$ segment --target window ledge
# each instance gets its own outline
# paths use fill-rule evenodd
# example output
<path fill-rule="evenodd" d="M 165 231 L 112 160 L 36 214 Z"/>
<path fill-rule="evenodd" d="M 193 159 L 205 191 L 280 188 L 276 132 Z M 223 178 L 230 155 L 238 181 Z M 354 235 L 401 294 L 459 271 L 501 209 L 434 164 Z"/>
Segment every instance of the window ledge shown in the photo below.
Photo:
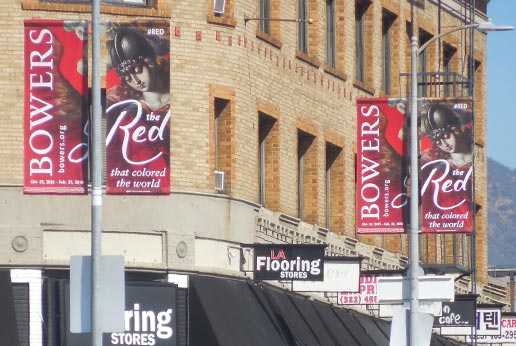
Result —
<path fill-rule="evenodd" d="M 257 29 L 256 32 L 256 37 L 266 42 L 279 49 L 281 49 L 283 44 L 281 41 L 268 34 L 261 31 L 262 30 Z"/>
<path fill-rule="evenodd" d="M 313 58 L 306 54 L 298 50 L 296 50 L 296 58 L 305 62 L 315 67 L 319 68 L 321 64 L 316 58 Z"/>
<path fill-rule="evenodd" d="M 207 17 L 207 22 L 213 24 L 223 25 L 235 28 L 237 24 L 236 20 L 232 17 L 222 17 L 209 14 Z"/>
<path fill-rule="evenodd" d="M 354 80 L 353 82 L 353 86 L 358 88 L 372 95 L 374 95 L 374 89 L 372 86 L 365 82 L 357 80 Z"/>
<path fill-rule="evenodd" d="M 142 16 L 149 17 L 170 18 L 171 10 L 167 7 L 159 9 L 140 7 L 105 5 L 101 5 L 101 13 L 108 14 L 113 14 L 129 16 Z M 87 4 L 54 3 L 52 2 L 36 2 L 28 0 L 22 1 L 21 6 L 22 10 L 50 11 L 59 12 L 68 12 L 91 13 L 92 10 L 91 5 Z"/>
<path fill-rule="evenodd" d="M 331 75 L 344 81 L 348 80 L 347 79 L 347 75 L 344 72 L 333 67 L 325 64 L 323 64 L 323 68 L 325 72 Z"/>

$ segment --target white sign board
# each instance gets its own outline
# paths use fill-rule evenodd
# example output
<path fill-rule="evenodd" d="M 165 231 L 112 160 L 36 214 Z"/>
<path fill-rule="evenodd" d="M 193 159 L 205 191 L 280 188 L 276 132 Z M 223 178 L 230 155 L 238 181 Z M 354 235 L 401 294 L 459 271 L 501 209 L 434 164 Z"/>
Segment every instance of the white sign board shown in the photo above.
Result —
<path fill-rule="evenodd" d="M 101 256 L 100 260 L 101 264 L 101 270 L 98 284 L 102 293 L 100 305 L 101 312 L 102 328 L 102 332 L 124 332 L 125 290 L 124 256 Z M 87 333 L 91 332 L 91 290 L 92 286 L 91 267 L 91 256 L 70 256 L 70 331 L 73 333 Z"/>
<path fill-rule="evenodd" d="M 418 277 L 418 299 L 422 301 L 453 301 L 455 295 L 454 284 L 454 280 L 453 276 L 447 275 L 426 275 Z M 378 288 L 378 302 L 381 304 L 400 304 L 410 299 L 410 281 L 408 277 L 404 276 L 396 276 L 394 277 L 379 277 L 377 282 Z"/>
<path fill-rule="evenodd" d="M 397 306 L 393 310 L 394 312 L 391 327 L 389 346 L 405 346 L 409 345 L 408 339 L 410 338 L 407 328 L 410 317 L 409 310 L 406 308 Z M 419 312 L 415 312 L 415 324 L 413 327 L 418 339 L 418 346 L 430 346 L 432 327 L 434 317 L 430 314 Z"/>
<path fill-rule="evenodd" d="M 352 292 L 358 292 L 359 288 L 360 270 L 360 260 L 331 260 L 325 259 L 324 264 L 324 281 L 293 281 L 292 285 L 293 291 L 306 292 L 339 292 L 343 291 Z"/>
<path fill-rule="evenodd" d="M 440 329 L 441 335 L 454 336 L 470 336 L 472 335 L 474 331 L 474 327 L 441 327 Z"/>
<path fill-rule="evenodd" d="M 430 302 L 423 301 L 419 301 L 419 312 L 426 313 L 435 316 L 441 315 L 442 309 L 442 302 L 428 301 Z M 378 312 L 380 318 L 390 318 L 394 317 L 394 312 L 397 308 L 405 306 L 405 308 L 408 308 L 410 302 L 406 302 L 403 304 L 392 305 L 386 304 L 380 304 Z"/>
<path fill-rule="evenodd" d="M 347 292 L 343 291 L 338 293 L 337 300 L 337 304 L 340 305 L 378 304 L 377 297 L 377 275 L 361 275 L 359 281 L 359 288 L 358 292 Z"/>

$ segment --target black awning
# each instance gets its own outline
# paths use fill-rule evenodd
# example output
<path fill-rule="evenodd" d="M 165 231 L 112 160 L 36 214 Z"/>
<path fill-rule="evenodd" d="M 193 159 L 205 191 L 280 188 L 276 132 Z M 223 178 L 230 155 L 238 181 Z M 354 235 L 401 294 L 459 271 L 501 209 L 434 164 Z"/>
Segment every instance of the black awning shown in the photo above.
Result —
<path fill-rule="evenodd" d="M 15 346 L 19 345 L 19 340 L 16 322 L 12 287 L 10 274 L 10 270 L 0 270 L 0 329 L 1 341 L 3 345 Z"/>
<path fill-rule="evenodd" d="M 348 330 L 347 326 L 343 324 L 329 304 L 322 303 L 322 302 L 315 301 L 312 303 L 314 308 L 323 322 L 325 326 L 326 326 L 336 342 L 337 345 L 342 346 L 360 346 L 356 338 L 354 337 L 355 331 Z"/>
<path fill-rule="evenodd" d="M 369 335 L 365 329 L 354 316 L 352 312 L 346 309 L 340 308 L 333 308 L 335 312 L 344 325 L 346 326 L 348 330 L 352 331 L 353 335 L 361 346 L 376 345 L 375 340 Z"/>
<path fill-rule="evenodd" d="M 359 322 L 364 328 L 366 331 L 376 343 L 375 345 L 380 346 L 389 346 L 389 334 L 386 335 L 375 321 L 376 319 L 370 316 L 359 313 L 351 312 L 356 317 Z"/>
<path fill-rule="evenodd" d="M 318 346 L 316 345 L 326 346 L 321 344 L 314 333 L 311 326 L 308 324 L 299 312 L 287 293 L 284 291 L 276 289 L 264 287 L 266 294 L 269 298 L 269 300 L 275 309 L 276 309 L 278 318 L 282 320 L 288 329 L 292 337 L 296 340 L 299 345 L 306 346 Z"/>
<path fill-rule="evenodd" d="M 311 301 L 305 298 L 290 296 L 290 298 L 309 326 L 321 345 L 326 346 L 337 346 L 336 340 L 333 337 L 333 336 L 320 318 L 313 305 Z"/>
<path fill-rule="evenodd" d="M 259 346 L 268 345 L 281 346 L 286 344 L 266 310 L 262 306 L 247 282 L 210 277 L 196 276 L 190 276 L 190 294 L 189 298 L 190 308 L 189 324 L 190 346 Z"/>
<path fill-rule="evenodd" d="M 262 283 L 252 283 L 242 280 L 191 275 L 189 287 L 189 328 L 190 346 L 363 346 L 389 346 L 390 322 L 343 308 L 317 301 Z M 431 346 L 442 346 L 463 345 L 462 343 L 433 334 Z"/>

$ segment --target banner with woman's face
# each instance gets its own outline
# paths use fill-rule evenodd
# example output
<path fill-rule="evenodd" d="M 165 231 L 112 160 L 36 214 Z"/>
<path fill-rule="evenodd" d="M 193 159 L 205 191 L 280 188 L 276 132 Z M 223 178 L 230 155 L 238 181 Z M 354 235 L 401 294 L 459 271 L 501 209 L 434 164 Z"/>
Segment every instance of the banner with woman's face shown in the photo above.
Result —
<path fill-rule="evenodd" d="M 170 58 L 169 23 L 165 21 L 150 21 L 152 22 L 109 23 L 106 34 L 107 38 L 108 64 L 106 80 L 106 158 L 107 194 L 170 194 Z"/>
<path fill-rule="evenodd" d="M 419 106 L 421 125 L 420 161 L 421 221 L 423 233 L 471 233 L 473 229 L 473 175 L 474 171 L 473 158 L 474 145 L 473 130 L 473 104 L 471 99 L 425 99 Z"/>

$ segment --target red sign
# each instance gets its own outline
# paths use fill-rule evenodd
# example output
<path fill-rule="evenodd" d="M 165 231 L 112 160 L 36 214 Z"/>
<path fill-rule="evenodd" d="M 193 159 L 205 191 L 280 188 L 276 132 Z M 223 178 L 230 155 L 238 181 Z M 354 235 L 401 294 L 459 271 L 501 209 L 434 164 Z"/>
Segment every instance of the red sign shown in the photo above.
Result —
<path fill-rule="evenodd" d="M 126 24 L 112 24 L 111 29 L 107 31 L 107 45 L 110 62 L 108 68 L 106 87 L 107 105 L 106 114 L 107 120 L 106 151 L 107 194 L 170 194 L 170 96 L 169 23 L 165 21 L 153 21 L 151 26 L 138 23 Z"/>
<path fill-rule="evenodd" d="M 357 209 L 356 213 L 357 217 L 356 224 L 358 234 L 392 234 L 404 232 L 404 216 L 407 211 L 407 206 L 406 184 L 407 180 L 406 161 L 406 147 L 403 134 L 406 104 L 402 99 L 357 99 L 357 182 L 356 191 Z"/>
<path fill-rule="evenodd" d="M 421 121 L 421 134 L 420 177 L 422 233 L 471 233 L 473 228 L 473 110 L 472 99 L 441 99 L 439 100 L 427 100 L 419 106 Z"/>
<path fill-rule="evenodd" d="M 87 66 L 87 36 L 84 22 L 25 20 L 24 40 L 25 44 L 25 56 L 24 141 L 24 194 L 83 194 L 87 192 L 87 159 L 88 155 L 87 136 L 87 107 L 88 103 Z"/>

